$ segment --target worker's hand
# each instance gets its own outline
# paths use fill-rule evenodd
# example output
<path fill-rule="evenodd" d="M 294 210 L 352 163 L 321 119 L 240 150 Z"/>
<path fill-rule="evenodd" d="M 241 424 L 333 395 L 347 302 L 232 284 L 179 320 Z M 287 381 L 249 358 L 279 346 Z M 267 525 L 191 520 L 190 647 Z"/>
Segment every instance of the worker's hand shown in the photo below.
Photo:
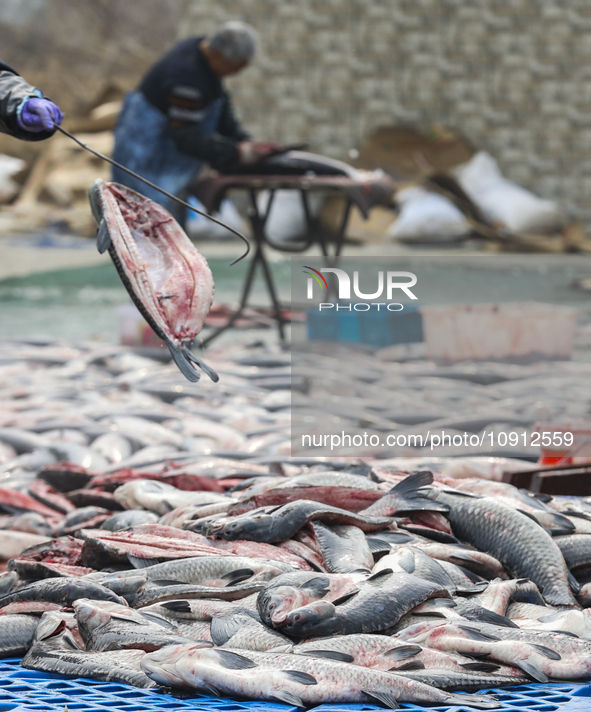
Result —
<path fill-rule="evenodd" d="M 245 141 L 238 144 L 239 162 L 245 165 L 250 165 L 255 164 L 265 158 L 270 154 L 280 149 L 281 145 L 274 142 L 269 142 Z"/>
<path fill-rule="evenodd" d="M 59 107 L 48 99 L 32 97 L 26 100 L 23 105 L 18 120 L 19 125 L 25 130 L 31 132 L 51 131 L 55 129 L 55 126 L 61 124 L 63 115 Z"/>

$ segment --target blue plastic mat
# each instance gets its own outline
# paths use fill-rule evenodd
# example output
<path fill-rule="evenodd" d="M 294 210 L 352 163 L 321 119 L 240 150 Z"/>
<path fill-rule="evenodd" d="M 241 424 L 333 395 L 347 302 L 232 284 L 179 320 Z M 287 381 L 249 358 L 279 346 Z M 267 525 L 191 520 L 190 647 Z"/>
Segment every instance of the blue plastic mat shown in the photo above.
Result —
<path fill-rule="evenodd" d="M 200 712 L 296 712 L 297 708 L 286 705 L 263 702 L 248 702 L 197 695 L 189 698 L 179 698 L 152 690 L 142 690 L 124 684 L 100 682 L 80 678 L 72 679 L 60 675 L 37 672 L 22 668 L 18 659 L 0 660 L 0 712 L 66 712 L 106 712 L 188 712 L 192 710 Z M 554 683 L 545 685 L 533 684 L 492 691 L 499 695 L 500 712 L 591 712 L 591 686 L 587 684 Z M 384 708 L 372 705 L 335 705 L 327 704 L 315 708 L 315 712 L 384 712 Z M 426 708 L 411 704 L 401 704 L 402 709 L 417 712 L 427 709 L 436 712 L 473 712 L 474 708 L 469 706 L 442 706 Z"/>

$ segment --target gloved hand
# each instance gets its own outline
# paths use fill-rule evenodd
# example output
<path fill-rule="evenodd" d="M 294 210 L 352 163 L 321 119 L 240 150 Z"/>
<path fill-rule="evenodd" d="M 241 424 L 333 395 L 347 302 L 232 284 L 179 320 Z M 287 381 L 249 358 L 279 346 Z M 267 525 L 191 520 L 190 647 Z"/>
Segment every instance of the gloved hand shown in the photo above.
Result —
<path fill-rule="evenodd" d="M 244 165 L 252 165 L 262 160 L 270 154 L 280 149 L 281 145 L 275 142 L 261 141 L 245 141 L 238 144 L 239 162 Z"/>
<path fill-rule="evenodd" d="M 32 97 L 24 101 L 18 120 L 19 126 L 26 131 L 33 132 L 50 131 L 54 129 L 55 125 L 59 125 L 63 119 L 63 115 L 59 107 L 48 99 Z"/>

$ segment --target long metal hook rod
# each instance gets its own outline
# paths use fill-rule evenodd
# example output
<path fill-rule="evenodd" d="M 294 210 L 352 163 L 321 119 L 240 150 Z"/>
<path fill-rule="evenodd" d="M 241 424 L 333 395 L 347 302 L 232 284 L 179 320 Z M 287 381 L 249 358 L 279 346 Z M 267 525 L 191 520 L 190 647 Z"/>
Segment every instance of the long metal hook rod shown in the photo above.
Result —
<path fill-rule="evenodd" d="M 248 256 L 251 248 L 250 244 L 245 236 L 235 229 L 229 226 L 205 212 L 198 209 L 148 180 L 105 155 L 95 150 L 68 131 L 55 123 L 56 129 L 67 136 L 75 142 L 81 147 L 101 159 L 109 163 L 165 195 L 170 199 L 178 203 L 188 209 L 203 216 L 226 229 L 234 234 L 244 241 L 247 246 L 246 252 L 231 263 L 230 267 Z"/>

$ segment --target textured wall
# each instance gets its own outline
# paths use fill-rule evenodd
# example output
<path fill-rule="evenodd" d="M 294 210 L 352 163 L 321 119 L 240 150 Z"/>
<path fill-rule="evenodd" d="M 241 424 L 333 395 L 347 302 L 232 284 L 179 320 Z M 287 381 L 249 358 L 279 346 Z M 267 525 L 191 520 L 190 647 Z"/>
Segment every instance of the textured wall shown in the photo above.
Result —
<path fill-rule="evenodd" d="M 413 121 L 426 128 L 433 123 L 456 127 L 496 156 L 507 175 L 544 196 L 560 200 L 574 217 L 582 218 L 591 227 L 591 3 L 587 0 L 81 0 L 1 0 L 0 5 L 0 37 L 2 57 L 60 101 L 71 114 L 85 110 L 110 84 L 131 89 L 151 62 L 180 36 L 208 32 L 225 19 L 241 19 L 252 23 L 260 31 L 262 51 L 256 64 L 229 82 L 244 122 L 256 136 L 292 142 L 308 141 L 313 149 L 344 159 L 374 126 Z"/>
<path fill-rule="evenodd" d="M 242 117 L 255 134 L 288 142 L 307 140 L 313 148 L 343 159 L 374 126 L 398 122 L 416 122 L 427 129 L 433 122 L 458 128 L 476 144 L 495 155 L 506 175 L 546 197 L 562 201 L 572 217 L 583 219 L 591 228 L 591 7 L 588 0 L 190 0 L 180 33 L 207 32 L 221 20 L 242 19 L 255 25 L 261 34 L 262 53 L 258 63 L 230 83 Z"/>

